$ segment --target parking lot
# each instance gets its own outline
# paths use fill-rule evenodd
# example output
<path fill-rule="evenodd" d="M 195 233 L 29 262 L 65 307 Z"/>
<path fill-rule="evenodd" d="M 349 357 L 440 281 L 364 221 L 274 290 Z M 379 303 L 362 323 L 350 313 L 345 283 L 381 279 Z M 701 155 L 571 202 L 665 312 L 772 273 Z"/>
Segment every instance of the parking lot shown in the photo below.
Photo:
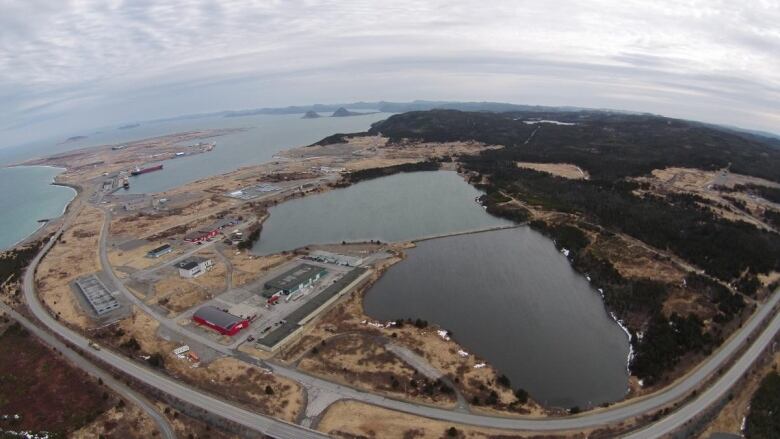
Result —
<path fill-rule="evenodd" d="M 349 267 L 308 260 L 296 259 L 273 269 L 264 276 L 248 285 L 238 288 L 233 288 L 215 298 L 186 310 L 177 317 L 177 321 L 184 324 L 191 319 L 196 310 L 202 306 L 211 305 L 237 316 L 250 319 L 251 323 L 249 328 L 228 339 L 207 328 L 201 328 L 191 324 L 192 329 L 230 346 L 237 346 L 248 339 L 252 340 L 260 340 L 278 328 L 286 324 L 289 317 L 305 307 L 310 312 L 317 308 L 308 303 L 319 304 L 317 297 L 353 269 Z M 268 299 L 262 296 L 266 282 L 304 263 L 324 268 L 326 272 L 316 281 L 300 290 L 287 296 L 282 295 L 274 305 L 268 305 Z"/>

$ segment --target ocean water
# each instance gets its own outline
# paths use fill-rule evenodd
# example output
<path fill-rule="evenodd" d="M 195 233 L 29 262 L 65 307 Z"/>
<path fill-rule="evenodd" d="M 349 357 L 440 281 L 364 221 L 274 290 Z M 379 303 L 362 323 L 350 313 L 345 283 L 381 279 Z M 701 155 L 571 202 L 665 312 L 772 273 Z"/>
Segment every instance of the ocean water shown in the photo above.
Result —
<path fill-rule="evenodd" d="M 115 126 L 83 133 L 84 138 L 68 142 L 58 138 L 17 147 L 0 148 L 0 166 L 17 163 L 35 158 L 85 147 L 123 143 L 129 141 L 195 130 L 240 128 L 240 131 L 213 138 L 217 145 L 213 152 L 164 161 L 164 170 L 131 178 L 131 193 L 161 192 L 196 180 L 231 171 L 240 167 L 270 161 L 277 152 L 293 147 L 310 144 L 332 134 L 366 131 L 372 123 L 389 117 L 389 113 L 376 113 L 357 116 L 337 118 L 302 119 L 300 114 L 284 115 L 260 115 L 228 118 L 216 116 L 157 122 L 143 123 L 136 128 L 120 129 Z M 3 226 L 0 232 L 0 248 L 8 248 L 37 230 L 41 225 L 37 220 L 59 216 L 67 204 L 73 197 L 74 191 L 68 188 L 51 186 L 52 178 L 63 170 L 43 167 L 0 168 L 0 222 Z"/>
<path fill-rule="evenodd" d="M 42 224 L 37 220 L 55 218 L 62 214 L 66 205 L 76 196 L 76 191 L 67 187 L 51 185 L 56 175 L 65 170 L 59 168 L 35 166 L 26 167 L 0 168 L 0 230 L 0 249 L 5 249 L 14 245 L 40 228 Z"/>

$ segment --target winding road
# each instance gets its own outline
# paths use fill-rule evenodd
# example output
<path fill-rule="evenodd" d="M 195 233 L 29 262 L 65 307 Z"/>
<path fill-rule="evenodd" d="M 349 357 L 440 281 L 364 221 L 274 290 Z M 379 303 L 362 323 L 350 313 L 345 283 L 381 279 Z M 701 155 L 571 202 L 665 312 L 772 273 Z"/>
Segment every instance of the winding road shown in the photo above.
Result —
<path fill-rule="evenodd" d="M 253 360 L 252 363 L 269 367 L 274 373 L 297 381 L 306 387 L 329 393 L 341 399 L 350 399 L 412 414 L 449 422 L 484 427 L 546 432 L 595 428 L 603 427 L 649 413 L 680 400 L 694 390 L 698 390 L 700 395 L 663 419 L 636 433 L 635 437 L 655 437 L 674 430 L 715 402 L 730 389 L 736 379 L 743 375 L 773 339 L 780 328 L 780 317 L 775 308 L 780 298 L 779 289 L 750 318 L 722 347 L 686 376 L 665 389 L 648 396 L 607 408 L 569 417 L 536 419 L 498 417 L 453 411 L 389 398 L 333 383 L 307 374 L 294 368 Z M 251 412 L 225 401 L 186 386 L 171 378 L 122 356 L 105 350 L 91 352 L 101 360 L 137 379 L 214 414 L 278 438 L 304 438 L 325 437 L 320 433 L 303 427 Z M 236 351 L 190 331 L 161 315 L 127 290 L 111 269 L 106 253 L 106 242 L 111 213 L 106 211 L 100 242 L 100 258 L 104 270 L 124 295 L 134 304 L 157 320 L 164 326 L 185 338 L 194 339 L 226 355 L 236 355 Z M 54 320 L 40 303 L 34 289 L 34 275 L 37 265 L 62 232 L 67 221 L 31 263 L 25 274 L 23 286 L 26 301 L 34 315 L 51 330 L 80 347 L 86 349 L 88 340 Z M 768 317 L 769 322 L 753 344 L 736 362 L 707 389 L 700 389 L 701 385 L 728 362 L 749 341 L 751 336 Z M 236 356 L 247 361 L 246 356 Z"/>
<path fill-rule="evenodd" d="M 157 410 L 153 404 L 144 397 L 92 363 L 51 334 L 40 328 L 2 302 L 0 302 L 0 309 L 22 325 L 26 329 L 47 344 L 60 352 L 69 360 L 78 367 L 93 376 L 100 379 L 107 386 L 132 403 L 136 405 L 150 417 L 157 426 L 162 438 L 171 439 L 176 438 L 173 428 L 166 418 Z"/>

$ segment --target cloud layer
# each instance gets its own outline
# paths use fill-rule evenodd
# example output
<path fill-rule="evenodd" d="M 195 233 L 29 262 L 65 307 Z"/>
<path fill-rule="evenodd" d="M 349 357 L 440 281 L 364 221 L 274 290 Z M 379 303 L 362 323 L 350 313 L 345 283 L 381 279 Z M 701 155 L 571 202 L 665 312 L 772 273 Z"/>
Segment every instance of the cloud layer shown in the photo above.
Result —
<path fill-rule="evenodd" d="M 623 108 L 780 131 L 780 2 L 773 0 L 741 2 L 711 0 L 663 1 L 603 0 L 595 1 L 405 1 L 383 2 L 331 1 L 246 1 L 178 0 L 174 1 L 0 0 L 0 133 L 17 143 L 34 133 L 186 113 L 233 108 L 357 100 L 456 99 L 508 101 L 522 103 Z"/>

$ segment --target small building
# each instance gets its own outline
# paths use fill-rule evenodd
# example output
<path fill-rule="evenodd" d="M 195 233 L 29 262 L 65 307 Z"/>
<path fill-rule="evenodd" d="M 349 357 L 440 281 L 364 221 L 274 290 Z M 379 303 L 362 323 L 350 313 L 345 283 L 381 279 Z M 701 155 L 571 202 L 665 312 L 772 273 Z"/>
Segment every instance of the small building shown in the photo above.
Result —
<path fill-rule="evenodd" d="M 280 292 L 286 295 L 292 294 L 312 284 L 321 278 L 327 271 L 321 267 L 309 264 L 303 263 L 268 281 L 264 285 L 266 290 L 262 295 L 269 297 Z"/>
<path fill-rule="evenodd" d="M 179 271 L 179 275 L 183 278 L 195 278 L 214 268 L 214 262 L 210 259 L 194 259 L 188 259 L 177 264 Z"/>
<path fill-rule="evenodd" d="M 197 310 L 193 316 L 193 321 L 201 325 L 207 326 L 223 335 L 232 336 L 239 332 L 242 329 L 249 327 L 249 320 L 233 315 L 213 306 L 203 306 Z"/>
<path fill-rule="evenodd" d="M 238 220 L 231 218 L 224 218 L 205 228 L 185 234 L 184 240 L 189 242 L 196 243 L 208 240 L 218 235 L 224 228 L 238 224 Z"/>
<path fill-rule="evenodd" d="M 173 251 L 173 249 L 170 244 L 164 244 L 152 250 L 147 253 L 147 257 L 156 258 L 158 258 Z"/>

